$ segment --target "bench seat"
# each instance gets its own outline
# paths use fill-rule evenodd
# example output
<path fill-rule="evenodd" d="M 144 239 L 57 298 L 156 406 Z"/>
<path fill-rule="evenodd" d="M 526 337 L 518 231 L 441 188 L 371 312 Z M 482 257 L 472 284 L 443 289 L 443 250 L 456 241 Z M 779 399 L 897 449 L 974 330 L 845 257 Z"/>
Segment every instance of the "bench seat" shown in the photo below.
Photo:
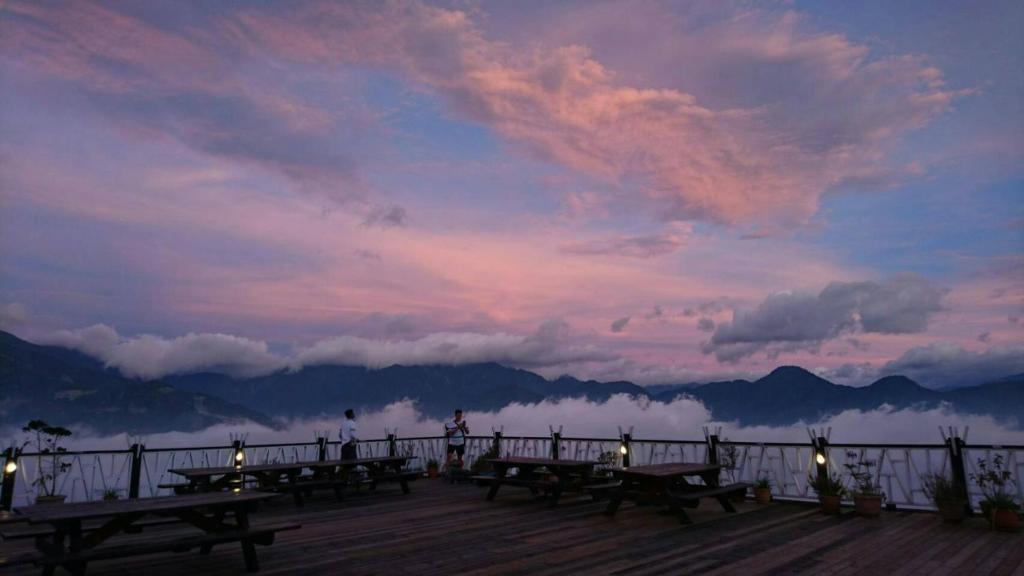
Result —
<path fill-rule="evenodd" d="M 74 554 L 46 555 L 35 554 L 35 558 L 27 559 L 32 563 L 43 566 L 57 566 L 70 563 L 82 563 L 97 560 L 110 559 L 164 552 L 186 552 L 195 548 L 208 548 L 214 545 L 246 540 L 258 545 L 269 545 L 273 543 L 276 533 L 301 528 L 300 524 L 286 523 L 278 523 L 251 527 L 247 529 L 235 529 L 222 532 L 193 535 L 166 541 L 160 541 L 133 543 L 104 546 L 86 550 Z M 248 572 L 256 571 L 258 567 L 254 557 L 246 560 Z M 27 561 L 22 557 L 21 563 Z"/>
<path fill-rule="evenodd" d="M 674 491 L 670 493 L 671 499 L 681 502 L 693 503 L 702 498 L 706 498 L 713 497 L 717 498 L 722 497 L 739 492 L 744 492 L 753 485 L 749 483 L 735 483 L 719 487 L 693 490 L 679 491 Z"/>

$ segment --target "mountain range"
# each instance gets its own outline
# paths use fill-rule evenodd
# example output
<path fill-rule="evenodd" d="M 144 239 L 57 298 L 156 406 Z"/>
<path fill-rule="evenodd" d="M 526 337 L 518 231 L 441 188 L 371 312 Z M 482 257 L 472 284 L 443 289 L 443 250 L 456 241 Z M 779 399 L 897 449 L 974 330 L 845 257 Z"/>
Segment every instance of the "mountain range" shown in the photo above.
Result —
<path fill-rule="evenodd" d="M 941 391 L 926 388 L 903 376 L 888 376 L 862 388 L 837 385 L 796 366 L 782 366 L 760 379 L 643 387 L 624 381 L 608 382 L 582 381 L 567 375 L 551 381 L 525 370 L 489 363 L 454 366 L 393 366 L 379 369 L 351 366 L 315 366 L 250 378 L 237 378 L 215 373 L 179 375 L 148 382 L 122 377 L 119 372 L 84 354 L 58 347 L 36 345 L 0 331 L 0 427 L 20 425 L 35 417 L 57 424 L 84 423 L 98 432 L 142 434 L 172 430 L 195 431 L 219 423 L 236 423 L 248 420 L 272 427 L 290 419 L 340 415 L 346 408 L 378 409 L 400 399 L 413 399 L 422 413 L 436 417 L 447 416 L 456 405 L 466 410 L 495 411 L 511 403 L 535 403 L 547 399 L 584 397 L 597 403 L 619 393 L 667 402 L 683 395 L 701 401 L 717 421 L 735 421 L 741 425 L 781 425 L 817 421 L 850 409 L 870 410 L 885 405 L 900 408 L 933 408 L 944 404 L 961 413 L 986 414 L 1017 428 L 1024 422 L 1024 373 L 976 386 Z"/>

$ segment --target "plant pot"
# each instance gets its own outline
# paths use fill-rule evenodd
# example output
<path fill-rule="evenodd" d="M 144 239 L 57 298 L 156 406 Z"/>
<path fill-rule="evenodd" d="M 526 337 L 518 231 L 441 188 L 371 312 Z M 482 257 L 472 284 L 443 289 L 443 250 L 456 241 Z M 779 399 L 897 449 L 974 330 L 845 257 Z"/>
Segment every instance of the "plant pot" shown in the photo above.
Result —
<path fill-rule="evenodd" d="M 1019 530 L 1020 526 L 1020 518 L 1015 510 L 1004 508 L 995 508 L 991 514 L 991 524 L 993 528 L 999 531 L 1010 532 L 1015 532 Z"/>
<path fill-rule="evenodd" d="M 854 495 L 854 505 L 856 513 L 860 516 L 870 518 L 875 518 L 880 515 L 882 507 L 882 497 L 879 495 Z"/>
<path fill-rule="evenodd" d="M 839 514 L 840 510 L 841 500 L 840 496 L 819 496 L 819 500 L 822 512 L 826 514 Z"/>
<path fill-rule="evenodd" d="M 771 488 L 767 488 L 755 487 L 754 490 L 755 495 L 755 499 L 758 504 L 769 504 L 772 500 Z"/>
<path fill-rule="evenodd" d="M 37 497 L 35 503 L 38 505 L 42 505 L 59 504 L 64 502 L 66 498 L 66 495 L 41 495 Z"/>
<path fill-rule="evenodd" d="M 435 466 L 431 466 L 427 468 L 427 474 L 429 478 L 437 478 L 439 472 L 438 467 Z"/>
<path fill-rule="evenodd" d="M 960 500 L 949 500 L 936 502 L 940 515 L 945 523 L 959 523 L 964 520 L 966 513 L 966 505 L 964 501 Z"/>

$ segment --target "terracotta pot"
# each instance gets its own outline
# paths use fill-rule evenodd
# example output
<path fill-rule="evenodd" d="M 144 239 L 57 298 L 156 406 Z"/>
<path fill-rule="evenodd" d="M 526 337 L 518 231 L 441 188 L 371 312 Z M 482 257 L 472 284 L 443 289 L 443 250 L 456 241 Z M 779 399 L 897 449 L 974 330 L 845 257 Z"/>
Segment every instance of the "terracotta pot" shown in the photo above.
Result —
<path fill-rule="evenodd" d="M 427 467 L 427 473 L 429 478 L 434 478 L 438 477 L 438 467 L 434 466 L 431 466 Z"/>
<path fill-rule="evenodd" d="M 772 500 L 772 496 L 771 489 L 767 488 L 755 487 L 754 490 L 755 495 L 755 499 L 758 504 L 769 504 Z"/>
<path fill-rule="evenodd" d="M 854 505 L 856 513 L 860 516 L 870 518 L 875 518 L 880 515 L 882 506 L 882 497 L 879 495 L 854 495 Z"/>
<path fill-rule="evenodd" d="M 936 503 L 940 514 L 944 521 L 948 523 L 959 523 L 964 520 L 966 512 L 966 505 L 964 501 L 960 500 L 952 500 L 948 501 L 941 501 Z"/>
<path fill-rule="evenodd" d="M 839 514 L 840 512 L 841 498 L 838 496 L 819 496 L 822 512 L 826 514 Z"/>
<path fill-rule="evenodd" d="M 66 495 L 42 495 L 37 497 L 35 503 L 38 505 L 42 505 L 59 504 L 64 502 L 66 498 Z"/>
<path fill-rule="evenodd" d="M 1018 514 L 1014 510 L 1002 508 L 997 508 L 992 511 L 991 518 L 991 523 L 994 529 L 1007 532 L 1015 532 L 1019 530 L 1020 526 L 1020 519 Z"/>

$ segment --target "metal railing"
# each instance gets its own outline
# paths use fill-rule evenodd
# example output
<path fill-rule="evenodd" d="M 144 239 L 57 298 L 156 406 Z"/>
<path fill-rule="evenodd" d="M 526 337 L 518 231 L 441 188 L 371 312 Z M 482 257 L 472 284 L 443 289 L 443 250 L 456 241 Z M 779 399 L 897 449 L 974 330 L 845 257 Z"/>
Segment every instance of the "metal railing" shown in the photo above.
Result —
<path fill-rule="evenodd" d="M 726 441 L 706 431 L 704 440 L 666 440 L 634 439 L 628 433 L 616 438 L 590 438 L 564 437 L 554 431 L 550 436 L 473 436 L 466 437 L 465 465 L 470 466 L 494 448 L 500 456 L 523 456 L 597 460 L 607 465 L 637 465 L 685 462 L 715 462 L 723 465 L 722 481 L 751 483 L 760 478 L 769 478 L 775 499 L 812 500 L 816 498 L 807 478 L 816 472 L 816 453 L 821 450 L 827 457 L 825 467 L 849 485 L 853 483 L 845 466 L 851 459 L 875 461 L 872 472 L 888 503 L 907 509 L 931 509 L 935 508 L 925 493 L 922 478 L 932 473 L 954 478 L 960 465 L 968 497 L 974 507 L 984 497 L 973 478 L 979 458 L 990 461 L 999 454 L 1012 478 L 1012 489 L 1019 501 L 1024 499 L 1024 446 L 966 445 L 961 438 L 952 436 L 941 444 L 829 444 Z M 232 465 L 236 450 L 243 450 L 245 463 L 290 462 L 340 458 L 340 443 L 321 438 L 314 442 L 281 444 L 235 444 L 202 447 L 150 448 L 137 444 L 128 449 L 66 452 L 60 458 L 69 465 L 56 482 L 56 493 L 65 495 L 68 501 L 96 501 L 112 490 L 122 497 L 143 497 L 170 494 L 172 490 L 160 486 L 182 480 L 168 471 L 174 468 Z M 0 509 L 29 504 L 38 493 L 36 481 L 47 467 L 49 455 L 8 450 L 4 453 L 3 486 Z M 430 460 L 444 464 L 447 440 L 443 437 L 398 438 L 391 436 L 359 442 L 359 456 L 401 455 L 410 457 L 409 469 L 424 469 Z M 17 465 L 8 473 L 11 462 Z"/>

